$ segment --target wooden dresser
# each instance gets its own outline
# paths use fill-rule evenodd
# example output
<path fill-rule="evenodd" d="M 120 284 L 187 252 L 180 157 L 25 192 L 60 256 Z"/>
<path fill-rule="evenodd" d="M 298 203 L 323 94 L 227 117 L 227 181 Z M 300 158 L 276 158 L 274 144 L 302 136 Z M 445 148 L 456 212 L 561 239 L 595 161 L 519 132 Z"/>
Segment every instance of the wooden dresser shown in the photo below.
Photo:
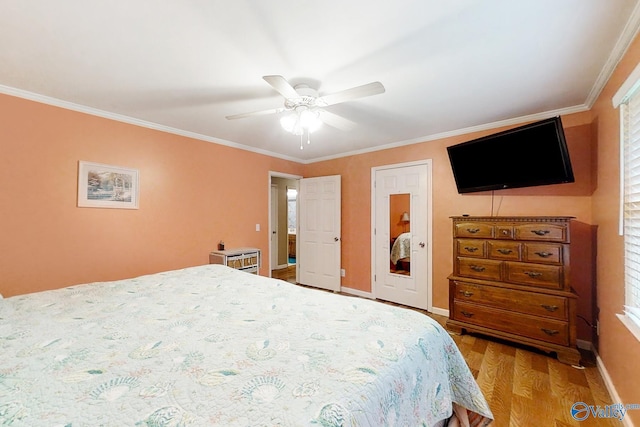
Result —
<path fill-rule="evenodd" d="M 450 315 L 446 327 L 457 332 L 477 332 L 536 347 L 544 351 L 556 353 L 559 361 L 576 366 L 580 361 L 580 354 L 576 347 L 576 294 L 572 291 L 569 281 L 570 255 L 570 217 L 463 217 L 453 217 L 453 260 L 454 270 L 449 279 L 449 305 Z"/>

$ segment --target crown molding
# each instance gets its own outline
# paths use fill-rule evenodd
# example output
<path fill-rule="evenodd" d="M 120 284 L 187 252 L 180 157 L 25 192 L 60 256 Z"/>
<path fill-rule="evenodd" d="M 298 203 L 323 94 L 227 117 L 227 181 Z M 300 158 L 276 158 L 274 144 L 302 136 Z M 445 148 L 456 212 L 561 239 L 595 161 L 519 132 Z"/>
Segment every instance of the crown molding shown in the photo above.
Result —
<path fill-rule="evenodd" d="M 183 130 L 111 112 L 70 102 L 24 90 L 2 85 L 0 85 L 0 93 L 25 99 L 65 109 L 108 119 L 150 129 L 217 144 L 231 147 L 251 152 L 294 162 L 301 163 L 300 159 L 265 150 L 252 147 L 226 140 Z"/>
<path fill-rule="evenodd" d="M 302 162 L 306 164 L 329 160 L 368 153 L 436 140 L 462 135 L 485 130 L 489 130 L 505 126 L 517 125 L 558 116 L 571 114 L 588 111 L 589 107 L 583 104 L 576 106 L 548 111 L 514 118 L 501 121 L 493 122 L 471 127 L 463 128 L 451 131 L 428 135 L 408 140 L 400 141 L 369 148 L 342 153 L 338 155 L 312 159 Z"/>
<path fill-rule="evenodd" d="M 627 51 L 630 45 L 637 35 L 640 30 L 640 3 L 637 3 L 628 20 L 609 57 L 607 61 L 601 70 L 585 102 L 589 109 L 593 106 L 600 94 L 611 77 L 617 66 Z"/>

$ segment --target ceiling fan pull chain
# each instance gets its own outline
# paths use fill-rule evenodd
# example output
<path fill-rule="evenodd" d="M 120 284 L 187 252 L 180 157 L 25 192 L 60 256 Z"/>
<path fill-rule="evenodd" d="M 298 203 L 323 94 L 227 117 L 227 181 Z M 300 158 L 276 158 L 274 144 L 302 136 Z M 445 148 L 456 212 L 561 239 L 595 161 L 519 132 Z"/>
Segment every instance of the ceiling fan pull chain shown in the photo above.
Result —
<path fill-rule="evenodd" d="M 309 129 L 307 129 L 307 144 L 310 144 L 310 133 L 311 133 Z"/>
<path fill-rule="evenodd" d="M 301 133 L 300 136 L 300 150 L 303 150 L 303 133 Z"/>

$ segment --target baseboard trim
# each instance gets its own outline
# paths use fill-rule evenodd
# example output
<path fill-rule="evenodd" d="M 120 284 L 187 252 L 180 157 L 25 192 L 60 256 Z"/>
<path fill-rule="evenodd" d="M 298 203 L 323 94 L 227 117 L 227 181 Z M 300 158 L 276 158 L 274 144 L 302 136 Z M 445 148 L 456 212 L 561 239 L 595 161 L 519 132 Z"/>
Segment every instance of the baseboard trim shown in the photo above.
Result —
<path fill-rule="evenodd" d="M 447 309 L 440 308 L 436 307 L 432 307 L 432 308 L 430 311 L 431 313 L 442 316 L 449 317 L 449 310 Z"/>
<path fill-rule="evenodd" d="M 355 289 L 346 287 L 341 287 L 341 292 L 352 295 L 369 299 L 375 299 L 372 293 L 371 292 L 367 292 Z"/>
<path fill-rule="evenodd" d="M 581 349 L 593 352 L 595 355 L 595 349 L 592 342 L 584 340 L 578 339 L 576 341 L 576 346 L 580 349 Z"/>
<path fill-rule="evenodd" d="M 606 387 L 613 401 L 610 403 L 623 403 L 604 364 L 598 353 L 594 348 L 592 350 L 596 358 L 596 364 L 599 371 L 602 377 Z M 623 425 L 626 427 L 634 427 L 634 424 L 629 417 L 625 416 L 622 421 Z"/>

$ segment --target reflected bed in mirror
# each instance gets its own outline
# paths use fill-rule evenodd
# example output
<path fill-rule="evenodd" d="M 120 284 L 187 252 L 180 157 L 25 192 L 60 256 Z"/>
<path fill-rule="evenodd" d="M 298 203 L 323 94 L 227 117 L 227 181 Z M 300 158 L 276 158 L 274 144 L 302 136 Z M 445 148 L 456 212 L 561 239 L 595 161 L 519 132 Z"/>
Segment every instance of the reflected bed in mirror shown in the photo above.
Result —
<path fill-rule="evenodd" d="M 394 239 L 391 249 L 391 258 L 392 272 L 399 274 L 410 274 L 411 237 L 409 232 L 400 234 L 397 238 Z"/>
<path fill-rule="evenodd" d="M 409 193 L 404 193 L 400 194 L 393 194 L 389 196 L 389 236 L 397 236 L 391 238 L 390 245 L 390 272 L 395 274 L 410 275 L 411 238 L 410 229 L 410 217 L 409 213 L 411 210 Z"/>

